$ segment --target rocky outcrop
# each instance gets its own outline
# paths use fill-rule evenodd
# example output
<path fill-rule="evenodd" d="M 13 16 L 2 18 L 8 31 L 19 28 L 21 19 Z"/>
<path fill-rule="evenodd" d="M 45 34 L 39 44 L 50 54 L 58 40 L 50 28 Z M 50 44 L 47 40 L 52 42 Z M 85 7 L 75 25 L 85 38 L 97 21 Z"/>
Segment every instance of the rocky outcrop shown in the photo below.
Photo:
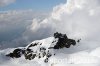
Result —
<path fill-rule="evenodd" d="M 54 32 L 54 37 L 59 39 L 58 40 L 58 41 L 54 47 L 54 49 L 58 49 L 66 47 L 67 48 L 68 48 L 72 45 L 76 45 L 76 41 L 73 39 L 69 39 L 66 34 L 62 34 L 57 32 L 55 34 Z"/>
<path fill-rule="evenodd" d="M 50 51 L 53 49 L 53 50 L 57 49 L 60 49 L 65 47 L 68 48 L 72 45 L 76 45 L 76 41 L 73 39 L 69 39 L 66 34 L 62 34 L 57 32 L 55 33 L 54 34 L 54 39 L 50 44 L 49 42 L 50 46 L 51 47 L 45 47 L 46 44 L 43 45 L 44 41 L 43 44 L 41 41 L 33 42 L 23 49 L 22 47 L 22 49 L 18 48 L 13 51 L 13 52 L 6 55 L 7 56 L 13 58 L 18 58 L 22 56 L 23 55 L 24 56 L 26 60 L 31 60 L 37 58 L 39 59 L 44 58 L 44 62 L 47 63 L 48 62 L 50 57 L 53 55 L 56 55 Z M 51 45 L 53 44 L 54 44 L 52 48 Z"/>
<path fill-rule="evenodd" d="M 24 54 L 25 50 L 23 50 L 18 48 L 16 49 L 11 53 L 7 54 L 6 56 L 14 58 L 18 58 L 21 57 L 22 54 Z"/>

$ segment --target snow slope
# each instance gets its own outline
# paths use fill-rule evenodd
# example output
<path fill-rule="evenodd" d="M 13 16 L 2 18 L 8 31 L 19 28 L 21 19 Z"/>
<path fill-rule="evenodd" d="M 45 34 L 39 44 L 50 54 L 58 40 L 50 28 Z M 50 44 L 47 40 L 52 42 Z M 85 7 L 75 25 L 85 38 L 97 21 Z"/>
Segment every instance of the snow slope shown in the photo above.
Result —
<path fill-rule="evenodd" d="M 40 66 L 67 66 L 65 65 L 72 66 L 90 66 L 88 65 L 95 66 L 99 66 L 100 64 L 100 47 L 97 48 L 92 50 L 87 50 L 81 51 L 74 53 L 67 53 L 67 52 L 69 48 L 56 49 L 52 49 L 48 50 L 51 51 L 49 52 L 56 55 L 53 55 L 50 57 L 48 62 L 46 64 L 44 61 L 45 57 L 44 57 L 40 59 L 36 57 L 36 58 L 31 60 L 27 60 L 23 57 L 25 56 L 21 56 L 20 58 L 14 58 L 6 57 L 5 55 L 13 51 L 15 48 L 2 50 L 0 52 L 0 66 L 37 66 L 35 65 Z M 25 47 L 26 48 L 28 48 L 30 45 L 38 42 L 40 44 L 42 43 L 42 45 L 40 45 L 38 47 L 38 45 L 34 47 L 31 47 L 29 48 L 35 51 L 39 52 L 39 48 L 42 47 L 44 47 L 48 49 L 50 46 L 53 46 L 52 43 L 53 40 L 55 40 L 54 37 L 50 37 L 42 40 L 38 40 L 34 41 Z M 25 48 L 23 47 L 18 47 L 21 48 Z M 74 47 L 76 46 L 72 46 L 70 47 Z"/>

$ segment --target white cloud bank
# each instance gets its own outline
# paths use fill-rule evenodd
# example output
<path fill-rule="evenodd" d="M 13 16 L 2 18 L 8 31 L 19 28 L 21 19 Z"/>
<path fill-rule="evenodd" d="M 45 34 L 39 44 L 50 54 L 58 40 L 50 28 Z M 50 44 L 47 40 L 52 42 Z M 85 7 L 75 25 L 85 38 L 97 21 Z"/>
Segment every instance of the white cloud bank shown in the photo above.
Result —
<path fill-rule="evenodd" d="M 69 37 L 76 39 L 77 39 L 81 38 L 82 40 L 80 46 L 78 45 L 75 47 L 73 47 L 67 51 L 72 52 L 73 52 L 73 50 L 77 51 L 86 49 L 91 48 L 95 48 L 99 46 L 100 46 L 100 37 L 99 32 L 100 34 L 100 28 L 99 23 L 100 25 L 100 18 L 99 20 L 100 14 L 100 4 L 99 6 L 100 1 L 98 0 L 93 1 L 95 0 L 66 0 L 68 1 L 64 4 L 57 5 L 57 6 L 53 8 L 53 10 L 49 16 L 50 17 L 47 17 L 43 20 L 39 19 L 43 17 L 40 17 L 35 19 L 34 17 L 33 20 L 32 24 L 27 26 L 27 28 L 22 34 L 21 38 L 16 39 L 12 40 L 15 41 L 11 43 L 12 45 L 16 44 L 18 46 L 17 44 L 23 44 L 23 42 L 26 43 L 28 43 L 22 40 L 23 39 L 24 39 L 28 41 L 32 41 L 38 39 L 42 39 L 53 35 L 53 33 L 57 31 L 62 33 L 66 33 L 68 36 Z M 20 20 L 20 16 L 16 17 L 18 18 L 12 18 L 12 20 L 17 22 L 14 23 L 18 23 L 19 20 Z M 6 44 L 5 45 L 9 43 L 10 44 L 9 42 L 2 42 L 2 44 Z M 25 21 L 27 21 L 25 17 L 22 18 L 24 19 L 23 24 L 24 22 Z M 20 25 L 24 25 L 20 23 L 19 23 Z M 28 16 L 28 17 L 32 18 L 29 16 Z M 10 18 L 11 20 L 11 17 L 9 17 Z M 25 16 L 24 14 L 23 16 Z M 7 21 L 9 21 L 8 19 Z"/>
<path fill-rule="evenodd" d="M 15 2 L 17 0 L 0 0 L 0 7 L 9 5 L 10 4 Z"/>
<path fill-rule="evenodd" d="M 97 33 L 99 32 L 97 32 L 100 28 L 99 29 L 99 24 L 100 18 L 99 20 L 100 12 L 100 7 L 99 9 L 100 5 L 98 4 L 98 0 L 93 1 L 95 0 L 67 0 L 69 1 L 65 4 L 64 4 L 54 7 L 53 11 L 50 17 L 43 20 L 41 23 L 37 24 L 35 23 L 36 19 L 35 22 L 33 19 L 33 24 L 31 24 L 36 26 L 34 28 L 34 26 L 30 29 L 34 30 L 32 31 L 37 30 L 41 28 L 45 28 L 49 27 L 55 29 L 57 31 L 63 32 L 68 34 L 72 34 L 72 35 L 74 34 L 77 38 L 77 33 L 80 38 L 86 36 L 86 35 L 88 36 L 92 34 L 93 36 L 94 32 Z"/>
<path fill-rule="evenodd" d="M 0 11 L 0 49 L 4 48 L 13 47 L 23 46 L 23 44 L 27 44 L 27 41 L 26 43 L 27 40 L 25 42 L 25 38 L 22 37 L 23 32 L 26 31 L 27 27 L 31 25 L 33 18 L 43 19 L 43 18 L 47 16 L 47 14 L 46 13 L 38 12 L 34 11 L 30 9 L 26 10 L 18 10 L 4 11 Z"/>
<path fill-rule="evenodd" d="M 29 30 L 25 32 L 23 36 L 29 39 L 31 38 L 34 39 L 40 39 L 50 36 L 55 32 L 57 31 L 62 33 L 66 33 L 68 36 L 69 37 L 77 39 L 81 38 L 83 42 L 84 41 L 88 43 L 83 43 L 82 46 L 84 48 L 93 48 L 99 46 L 100 46 L 99 41 L 100 43 L 100 34 L 99 36 L 100 30 L 100 7 L 99 2 L 100 4 L 99 0 L 67 0 L 67 3 L 58 5 L 59 6 L 54 7 L 52 12 L 50 16 L 46 18 L 42 21 L 41 21 L 38 19 L 33 19 L 33 24 L 27 29 Z M 27 33 L 30 32 L 30 34 Z M 89 45 L 86 44 L 89 43 Z"/>

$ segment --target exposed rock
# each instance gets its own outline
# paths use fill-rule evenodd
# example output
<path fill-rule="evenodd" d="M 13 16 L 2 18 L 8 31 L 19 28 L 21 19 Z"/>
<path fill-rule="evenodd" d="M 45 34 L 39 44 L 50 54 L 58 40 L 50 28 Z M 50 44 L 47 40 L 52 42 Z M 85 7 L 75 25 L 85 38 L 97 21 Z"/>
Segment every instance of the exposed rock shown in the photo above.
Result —
<path fill-rule="evenodd" d="M 46 49 L 47 48 L 41 47 L 40 50 L 42 52 L 44 52 Z"/>
<path fill-rule="evenodd" d="M 6 56 L 14 58 L 14 57 L 13 53 L 10 53 L 6 55 Z"/>
<path fill-rule="evenodd" d="M 33 50 L 29 49 L 26 49 L 24 54 L 25 58 L 26 59 L 27 59 L 31 60 L 35 58 L 36 54 L 33 54 Z"/>
<path fill-rule="evenodd" d="M 81 39 L 78 39 L 77 42 L 79 43 Z"/>
<path fill-rule="evenodd" d="M 48 58 L 47 57 L 44 61 L 46 64 L 48 62 Z"/>
<path fill-rule="evenodd" d="M 25 59 L 31 60 L 35 58 L 36 56 L 36 54 L 28 53 L 27 55 L 25 52 L 24 57 L 25 55 Z"/>
<path fill-rule="evenodd" d="M 52 54 L 51 53 L 47 53 L 46 57 L 48 58 L 52 56 Z"/>
<path fill-rule="evenodd" d="M 73 39 L 67 39 L 69 38 L 65 35 L 67 34 L 63 34 L 56 32 L 55 34 L 54 32 L 54 37 L 59 39 L 58 40 L 58 41 L 54 47 L 54 49 L 58 49 L 66 47 L 67 48 L 68 48 L 72 45 L 76 45 L 76 41 Z"/>
<path fill-rule="evenodd" d="M 18 58 L 21 57 L 21 56 L 24 52 L 24 50 L 20 49 L 15 49 L 13 52 L 6 55 L 7 56 L 14 58 Z"/>
<path fill-rule="evenodd" d="M 27 49 L 31 47 L 37 46 L 38 44 L 39 43 L 34 43 L 33 45 L 33 43 L 29 45 Z"/>

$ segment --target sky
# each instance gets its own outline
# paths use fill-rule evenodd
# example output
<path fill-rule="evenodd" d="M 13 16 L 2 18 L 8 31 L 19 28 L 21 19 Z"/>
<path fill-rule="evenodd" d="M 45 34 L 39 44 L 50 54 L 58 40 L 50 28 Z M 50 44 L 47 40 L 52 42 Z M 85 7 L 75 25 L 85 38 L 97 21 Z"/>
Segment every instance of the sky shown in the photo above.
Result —
<path fill-rule="evenodd" d="M 7 10 L 17 10 L 22 9 L 20 10 L 25 9 L 32 9 L 37 11 L 40 10 L 40 11 L 47 10 L 45 11 L 50 10 L 55 6 L 55 5 L 66 2 L 66 0 L 11 0 L 15 2 L 11 2 L 8 4 L 9 3 L 4 3 L 6 4 L 2 6 L 4 7 L 0 7 L 0 10 L 4 10 L 2 11 Z M 8 0 L 3 0 L 6 1 Z M 5 5 L 6 5 L 6 6 L 5 7 Z"/>

